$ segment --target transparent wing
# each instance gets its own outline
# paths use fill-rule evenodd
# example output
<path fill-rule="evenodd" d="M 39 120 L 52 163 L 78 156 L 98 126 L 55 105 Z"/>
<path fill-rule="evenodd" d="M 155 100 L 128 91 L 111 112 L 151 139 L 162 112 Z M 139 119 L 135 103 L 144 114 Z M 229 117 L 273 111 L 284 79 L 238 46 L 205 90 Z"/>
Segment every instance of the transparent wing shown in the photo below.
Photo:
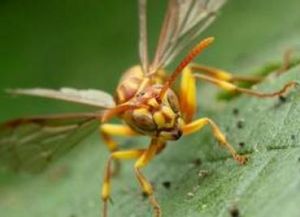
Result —
<path fill-rule="evenodd" d="M 147 30 L 147 19 L 146 10 L 147 0 L 139 0 L 139 51 L 140 59 L 142 67 L 144 73 L 146 73 L 148 69 L 148 49 Z"/>
<path fill-rule="evenodd" d="M 72 148 L 93 131 L 94 131 L 99 124 L 100 113 L 76 113 L 74 114 L 55 115 L 47 116 L 39 116 L 26 118 L 22 118 L 9 121 L 0 125 L 0 167 L 11 169 L 18 171 L 40 172 L 44 168 L 51 162 Z"/>
<path fill-rule="evenodd" d="M 218 11 L 224 4 L 226 0 L 169 0 L 168 5 L 167 11 L 164 19 L 160 34 L 158 43 L 153 61 L 150 66 L 149 74 L 155 73 L 159 68 L 163 68 L 167 65 L 185 48 L 196 39 L 199 34 L 205 30 L 214 20 Z"/>
<path fill-rule="evenodd" d="M 112 96 L 109 94 L 103 91 L 91 89 L 83 90 L 79 90 L 72 88 L 65 88 L 67 87 L 56 90 L 42 88 L 24 89 L 16 89 L 8 90 L 6 91 L 12 94 L 37 96 L 61 100 L 78 103 L 97 107 L 104 108 L 111 108 L 115 107 L 115 103 Z"/>

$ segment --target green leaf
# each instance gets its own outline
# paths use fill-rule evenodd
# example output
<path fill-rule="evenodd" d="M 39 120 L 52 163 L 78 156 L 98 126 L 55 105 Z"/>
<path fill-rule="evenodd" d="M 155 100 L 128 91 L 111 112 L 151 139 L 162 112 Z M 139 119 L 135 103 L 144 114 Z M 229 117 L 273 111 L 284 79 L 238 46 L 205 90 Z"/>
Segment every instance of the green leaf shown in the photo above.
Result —
<path fill-rule="evenodd" d="M 208 128 L 200 132 L 173 143 L 145 169 L 145 173 L 153 183 L 165 217 L 229 216 L 233 209 L 239 210 L 240 216 L 255 217 L 276 216 L 298 217 L 300 198 L 300 93 L 299 88 L 292 91 L 283 103 L 277 99 L 259 99 L 247 96 L 240 96 L 228 102 L 221 102 L 214 99 L 215 88 L 200 83 L 199 94 L 199 117 L 207 116 L 215 120 L 226 134 L 229 140 L 240 153 L 248 154 L 250 158 L 248 164 L 244 166 L 237 165 L 227 152 L 218 146 Z M 84 5 L 80 2 L 69 7 L 71 15 L 64 20 L 66 6 L 62 7 L 61 3 L 44 2 L 45 5 L 26 5 L 33 13 L 32 17 L 26 14 L 19 5 L 19 1 L 3 2 L 3 16 L 29 27 L 29 30 L 16 26 L 12 30 L 6 26 L 7 32 L 14 36 L 10 40 L 11 44 L 16 36 L 19 41 L 1 59 L 8 59 L 1 64 L 5 70 L 0 84 L 4 87 L 30 85 L 39 86 L 48 85 L 54 87 L 72 84 L 97 86 L 99 81 L 101 87 L 113 90 L 119 77 L 121 68 L 125 69 L 127 65 L 133 64 L 136 56 L 136 38 L 131 38 L 136 32 L 134 4 L 123 5 L 120 9 L 109 3 Z M 82 142 L 80 146 L 55 163 L 43 173 L 38 175 L 18 174 L 2 171 L 0 175 L 0 216 L 14 217 L 19 216 L 92 217 L 99 216 L 101 211 L 100 191 L 103 171 L 108 153 L 97 133 Z M 221 17 L 206 34 L 215 35 L 217 39 L 215 45 L 200 58 L 203 62 L 232 71 L 243 73 L 267 66 L 267 62 L 280 61 L 285 50 L 299 44 L 299 0 L 279 1 L 254 1 L 231 1 L 222 12 Z M 113 180 L 112 204 L 109 205 L 109 217 L 152 217 L 152 211 L 147 201 L 142 197 L 133 173 L 133 166 L 131 162 L 124 162 L 121 174 Z M 3 98 L 1 119 L 27 113 L 60 110 L 60 107 L 27 102 Z M 271 77 L 255 88 L 265 91 L 277 90 L 289 80 L 299 80 L 300 66 L 295 66 L 279 78 Z M 121 146 L 127 149 L 138 146 L 146 147 L 150 139 L 144 138 L 136 139 L 120 139 Z M 157 2 L 150 14 L 162 11 Z M 36 48 L 23 54 L 23 46 Z M 154 16 L 154 27 L 159 27 L 159 23 Z M 48 7 L 55 11 L 56 16 L 48 12 Z M 61 50 L 61 40 L 68 52 Z M 65 55 L 70 58 L 70 62 L 64 62 Z M 40 74 L 35 73 L 44 70 L 50 73 Z M 99 50 L 95 48 L 99 39 Z M 163 183 L 169 183 L 169 187 L 164 187 Z M 56 31 L 64 33 L 55 36 Z M 40 23 L 37 28 L 32 23 Z M 52 26 L 60 26 L 59 31 Z M 10 72 L 18 72 L 11 77 Z M 94 18 L 97 14 L 101 12 L 93 23 Z M 48 28 L 52 30 L 50 35 Z M 15 34 L 16 28 L 19 34 Z"/>

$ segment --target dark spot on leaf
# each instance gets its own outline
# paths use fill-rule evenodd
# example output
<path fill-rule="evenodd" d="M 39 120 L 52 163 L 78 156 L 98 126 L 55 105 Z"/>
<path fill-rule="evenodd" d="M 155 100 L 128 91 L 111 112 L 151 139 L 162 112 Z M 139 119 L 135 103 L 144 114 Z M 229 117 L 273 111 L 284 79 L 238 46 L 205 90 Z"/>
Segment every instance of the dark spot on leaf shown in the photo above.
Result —
<path fill-rule="evenodd" d="M 293 140 L 297 139 L 295 138 L 297 137 L 293 134 L 289 137 Z"/>
<path fill-rule="evenodd" d="M 229 210 L 230 216 L 233 217 L 241 217 L 240 212 L 238 208 L 234 206 L 235 207 L 231 207 Z"/>
<path fill-rule="evenodd" d="M 288 97 L 284 96 L 283 97 L 282 95 L 278 97 L 278 101 L 275 105 L 274 108 L 278 108 L 288 101 Z"/>
<path fill-rule="evenodd" d="M 240 129 L 244 128 L 244 121 L 242 120 L 238 120 L 236 124 L 237 128 Z"/>
<path fill-rule="evenodd" d="M 143 199 L 147 199 L 148 198 L 148 194 L 146 192 L 142 192 L 142 195 Z"/>
<path fill-rule="evenodd" d="M 193 159 L 192 163 L 195 167 L 196 165 L 196 167 L 201 165 L 202 164 L 202 160 L 199 158 L 198 158 L 194 160 Z"/>
<path fill-rule="evenodd" d="M 243 148 L 245 145 L 245 143 L 244 142 L 240 142 L 238 143 L 239 147 Z"/>
<path fill-rule="evenodd" d="M 232 112 L 233 112 L 233 114 L 237 116 L 239 113 L 239 109 L 238 108 L 234 108 Z"/>
<path fill-rule="evenodd" d="M 288 99 L 284 96 L 280 95 L 279 97 L 279 101 L 282 103 L 286 102 L 287 100 Z"/>
<path fill-rule="evenodd" d="M 165 181 L 161 184 L 167 189 L 170 189 L 171 185 L 171 182 L 169 181 Z"/>

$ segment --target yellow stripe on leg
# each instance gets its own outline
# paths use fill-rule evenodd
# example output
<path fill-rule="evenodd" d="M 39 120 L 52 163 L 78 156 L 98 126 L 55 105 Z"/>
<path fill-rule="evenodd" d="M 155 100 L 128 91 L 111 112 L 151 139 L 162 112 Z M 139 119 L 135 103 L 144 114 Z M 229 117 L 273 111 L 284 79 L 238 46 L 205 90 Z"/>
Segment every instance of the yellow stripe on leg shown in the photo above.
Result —
<path fill-rule="evenodd" d="M 183 135 L 187 135 L 195 132 L 201 130 L 206 124 L 207 126 L 208 120 L 207 118 L 202 118 L 200 119 L 199 119 L 188 124 L 184 125 L 184 127 L 182 129 Z"/>
<path fill-rule="evenodd" d="M 121 136 L 128 137 L 137 136 L 138 134 L 129 127 L 129 126 L 117 124 L 102 124 L 100 127 L 100 132 L 103 139 L 108 148 L 111 152 L 116 151 L 118 148 L 117 143 L 113 140 L 111 136 Z"/>
<path fill-rule="evenodd" d="M 123 136 L 125 137 L 139 135 L 134 131 L 129 127 L 130 126 L 115 124 L 105 124 L 101 125 L 101 131 L 111 135 L 119 136 Z"/>
<path fill-rule="evenodd" d="M 122 151 L 118 151 L 114 152 L 111 154 L 112 158 L 117 159 L 134 159 L 139 157 L 143 154 L 144 150 L 142 149 L 138 150 L 134 150 Z"/>
<path fill-rule="evenodd" d="M 103 200 L 107 200 L 109 198 L 110 194 L 110 182 L 106 181 L 105 180 L 102 186 L 102 194 L 101 192 L 102 198 Z"/>

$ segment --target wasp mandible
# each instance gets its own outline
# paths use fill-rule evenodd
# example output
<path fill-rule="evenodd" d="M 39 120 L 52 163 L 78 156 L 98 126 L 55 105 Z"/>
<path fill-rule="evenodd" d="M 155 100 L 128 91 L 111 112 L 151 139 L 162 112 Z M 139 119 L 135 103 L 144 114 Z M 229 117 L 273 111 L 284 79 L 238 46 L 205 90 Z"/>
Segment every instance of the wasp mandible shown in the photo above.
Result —
<path fill-rule="evenodd" d="M 0 126 L 1 137 L 0 144 L 0 156 L 18 157 L 18 161 L 6 161 L 8 165 L 20 169 L 29 169 L 33 166 L 43 167 L 48 162 L 65 150 L 58 145 L 62 141 L 67 144 L 68 135 L 81 132 L 91 122 L 97 120 L 100 125 L 100 134 L 111 153 L 107 161 L 102 189 L 103 211 L 103 217 L 108 217 L 108 203 L 111 193 L 111 179 L 117 167 L 112 168 L 112 163 L 127 159 L 135 159 L 134 172 L 142 190 L 148 197 L 155 217 L 162 217 L 161 207 L 155 197 L 152 185 L 142 172 L 142 168 L 148 165 L 152 159 L 166 147 L 168 141 L 177 140 L 181 137 L 199 131 L 204 127 L 208 125 L 217 141 L 225 148 L 239 164 L 245 164 L 247 160 L 246 156 L 239 155 L 227 140 L 224 134 L 215 122 L 208 117 L 204 117 L 194 120 L 197 105 L 196 96 L 196 81 L 199 80 L 208 82 L 227 91 L 246 94 L 262 98 L 279 96 L 283 94 L 297 83 L 293 81 L 287 83 L 281 90 L 270 93 L 265 93 L 236 86 L 234 82 L 245 81 L 255 84 L 264 78 L 251 76 L 238 76 L 221 69 L 193 63 L 194 58 L 212 44 L 215 38 L 211 37 L 203 39 L 193 47 L 169 75 L 165 69 L 173 59 L 188 46 L 195 42 L 200 34 L 214 21 L 219 10 L 224 4 L 226 0 L 169 0 L 153 59 L 149 62 L 147 43 L 147 19 L 146 12 L 147 0 L 139 0 L 139 49 L 140 63 L 130 68 L 125 72 L 116 89 L 115 99 L 109 94 L 99 90 L 77 90 L 70 88 L 64 88 L 56 90 L 37 88 L 31 89 L 13 89 L 8 92 L 15 94 L 39 96 L 74 102 L 99 107 L 101 111 L 90 113 L 65 114 L 48 116 L 40 116 L 18 119 L 6 122 Z M 133 136 L 143 135 L 149 137 L 151 141 L 148 148 L 143 149 L 121 150 L 112 136 Z M 27 145 L 38 145 L 44 143 L 40 153 L 28 153 L 24 155 L 19 149 Z M 113 117 L 117 117 L 124 121 L 124 124 L 113 124 L 105 123 Z M 173 87 L 175 82 L 180 75 L 182 76 L 179 90 L 176 92 Z M 23 138 L 34 132 L 36 136 L 28 139 L 24 142 Z M 48 139 L 60 135 L 55 141 Z"/>

